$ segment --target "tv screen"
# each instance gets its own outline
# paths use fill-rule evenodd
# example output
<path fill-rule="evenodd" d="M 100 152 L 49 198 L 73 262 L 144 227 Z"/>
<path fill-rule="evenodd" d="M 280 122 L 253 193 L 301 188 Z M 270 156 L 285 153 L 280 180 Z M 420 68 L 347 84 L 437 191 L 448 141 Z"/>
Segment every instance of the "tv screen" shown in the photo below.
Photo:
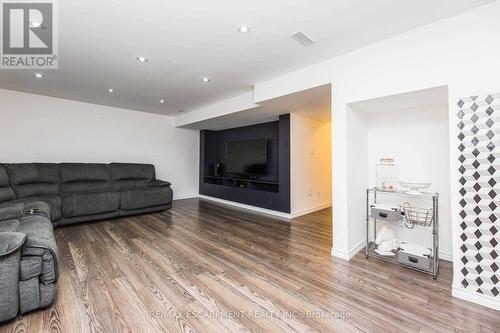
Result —
<path fill-rule="evenodd" d="M 244 175 L 266 175 L 267 159 L 267 139 L 258 139 L 256 140 L 228 142 L 226 144 L 226 172 Z"/>

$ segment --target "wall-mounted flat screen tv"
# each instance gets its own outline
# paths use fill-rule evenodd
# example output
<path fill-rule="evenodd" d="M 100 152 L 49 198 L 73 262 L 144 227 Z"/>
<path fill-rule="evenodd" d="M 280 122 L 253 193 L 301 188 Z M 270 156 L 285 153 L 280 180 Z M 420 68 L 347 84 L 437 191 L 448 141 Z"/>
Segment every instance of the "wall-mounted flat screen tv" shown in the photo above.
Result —
<path fill-rule="evenodd" d="M 227 142 L 226 145 L 226 172 L 242 175 L 258 175 L 262 176 L 266 174 L 267 162 L 267 139 L 257 139 L 255 140 Z"/>

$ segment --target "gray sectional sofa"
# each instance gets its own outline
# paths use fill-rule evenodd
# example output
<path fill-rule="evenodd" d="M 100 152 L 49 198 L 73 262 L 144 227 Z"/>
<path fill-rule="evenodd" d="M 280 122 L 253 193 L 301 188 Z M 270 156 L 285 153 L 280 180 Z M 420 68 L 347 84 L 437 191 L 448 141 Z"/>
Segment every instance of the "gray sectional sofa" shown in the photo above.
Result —
<path fill-rule="evenodd" d="M 43 163 L 26 163 L 24 164 L 0 164 L 0 322 L 14 318 L 19 312 L 25 313 L 50 304 L 55 296 L 58 273 L 57 250 L 53 229 L 58 226 L 171 209 L 173 193 L 169 182 L 156 179 L 154 166 L 147 164 L 132 164 L 122 163 L 100 164 L 70 163 L 55 164 Z"/>

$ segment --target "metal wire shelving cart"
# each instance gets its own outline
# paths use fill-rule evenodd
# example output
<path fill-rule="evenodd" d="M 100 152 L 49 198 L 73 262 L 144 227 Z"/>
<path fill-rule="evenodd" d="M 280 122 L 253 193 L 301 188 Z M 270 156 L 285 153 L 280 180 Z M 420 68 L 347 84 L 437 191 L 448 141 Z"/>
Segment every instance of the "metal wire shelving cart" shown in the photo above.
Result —
<path fill-rule="evenodd" d="M 369 188 L 366 193 L 366 245 L 365 253 L 367 259 L 371 257 L 379 259 L 412 269 L 430 274 L 436 279 L 439 268 L 439 228 L 438 207 L 439 193 L 423 193 L 420 195 L 409 194 L 403 191 L 385 191 L 374 188 Z M 377 234 L 377 223 L 392 223 L 400 226 L 404 226 L 408 229 L 412 229 L 417 225 L 432 232 L 432 245 L 428 259 L 424 264 L 414 264 L 410 261 L 398 251 L 394 251 L 394 256 L 388 256 L 382 255 L 376 252 L 375 238 Z M 397 201 L 401 202 L 401 219 L 397 221 L 382 220 L 371 214 L 371 205 L 380 203 L 384 203 L 384 198 L 392 197 L 392 201 Z M 416 207 L 407 201 L 417 200 L 426 203 L 427 207 Z M 373 234 L 369 231 L 371 227 Z"/>

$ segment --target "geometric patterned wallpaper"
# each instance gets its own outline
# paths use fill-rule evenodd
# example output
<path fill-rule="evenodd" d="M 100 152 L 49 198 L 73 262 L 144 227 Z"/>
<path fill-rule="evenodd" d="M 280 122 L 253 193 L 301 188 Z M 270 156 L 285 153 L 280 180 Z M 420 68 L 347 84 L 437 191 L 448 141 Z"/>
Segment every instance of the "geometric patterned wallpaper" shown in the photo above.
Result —
<path fill-rule="evenodd" d="M 460 260 L 461 284 L 466 289 L 483 294 L 498 297 L 500 293 L 500 93 L 483 96 L 474 96 L 461 99 L 458 103 L 459 150 L 460 196 Z"/>

